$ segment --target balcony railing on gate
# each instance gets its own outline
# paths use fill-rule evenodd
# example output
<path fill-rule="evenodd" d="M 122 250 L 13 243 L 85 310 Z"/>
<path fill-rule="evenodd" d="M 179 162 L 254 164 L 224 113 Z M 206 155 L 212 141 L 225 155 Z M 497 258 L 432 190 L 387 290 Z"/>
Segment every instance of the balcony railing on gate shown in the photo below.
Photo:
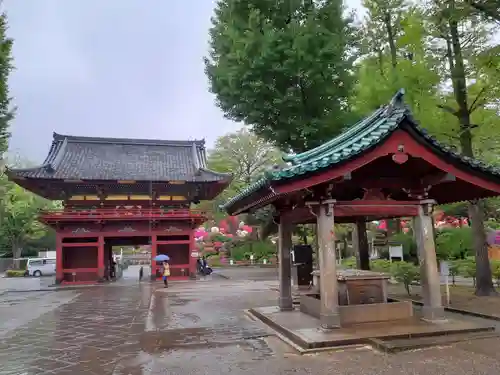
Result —
<path fill-rule="evenodd" d="M 56 220 L 95 220 L 104 219 L 108 220 L 143 219 L 161 219 L 206 218 L 207 214 L 205 210 L 196 209 L 148 208 L 118 208 L 114 209 L 104 208 L 97 208 L 95 209 L 62 209 L 41 211 L 40 218 L 43 220 L 48 220 L 52 221 Z"/>

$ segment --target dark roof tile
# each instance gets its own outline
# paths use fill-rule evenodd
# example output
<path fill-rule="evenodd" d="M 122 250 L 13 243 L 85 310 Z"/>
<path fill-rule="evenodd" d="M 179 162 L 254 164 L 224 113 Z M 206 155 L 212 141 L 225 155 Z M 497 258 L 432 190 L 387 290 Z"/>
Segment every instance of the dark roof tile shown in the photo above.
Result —
<path fill-rule="evenodd" d="M 181 141 L 105 138 L 67 136 L 54 133 L 53 141 L 48 155 L 42 166 L 26 169 L 13 169 L 9 171 L 19 177 L 43 179 L 104 180 L 170 181 L 174 180 L 206 182 L 226 181 L 230 179 L 230 175 L 218 173 L 206 169 L 206 154 L 204 141 Z"/>

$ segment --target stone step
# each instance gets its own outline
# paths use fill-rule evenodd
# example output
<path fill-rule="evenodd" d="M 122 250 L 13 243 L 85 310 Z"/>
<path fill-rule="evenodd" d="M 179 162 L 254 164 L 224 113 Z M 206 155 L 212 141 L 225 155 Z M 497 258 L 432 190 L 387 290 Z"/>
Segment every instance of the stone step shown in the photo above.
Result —
<path fill-rule="evenodd" d="M 391 339 L 370 339 L 373 347 L 378 350 L 388 353 L 395 353 L 403 351 L 437 346 L 448 345 L 459 342 L 473 340 L 493 338 L 497 338 L 500 337 L 500 333 L 493 331 L 487 331 L 485 332 L 478 332 L 462 333 L 434 336 L 420 337 Z"/>

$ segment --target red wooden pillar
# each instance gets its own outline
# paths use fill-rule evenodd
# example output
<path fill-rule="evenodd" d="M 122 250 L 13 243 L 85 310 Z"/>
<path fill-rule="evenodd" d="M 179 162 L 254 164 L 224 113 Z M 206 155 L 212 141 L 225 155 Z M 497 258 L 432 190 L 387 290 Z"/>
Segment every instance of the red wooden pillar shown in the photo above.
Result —
<path fill-rule="evenodd" d="M 63 280 L 64 279 L 63 268 L 63 239 L 61 234 L 56 232 L 56 284 L 60 284 Z"/>
<path fill-rule="evenodd" d="M 105 263 L 104 244 L 105 246 L 104 240 L 104 236 L 99 236 L 98 239 L 98 250 L 97 261 L 98 273 L 98 277 L 99 281 L 104 279 L 105 267 Z"/>
<path fill-rule="evenodd" d="M 156 280 L 156 262 L 154 259 L 157 255 L 157 235 L 153 234 L 151 236 L 151 279 L 152 281 Z"/>
<path fill-rule="evenodd" d="M 191 229 L 190 235 L 189 256 L 189 277 L 195 279 L 196 277 L 196 263 L 197 257 L 193 257 L 193 253 L 197 252 L 196 251 L 195 239 L 194 232 L 195 234 L 195 229 Z"/>

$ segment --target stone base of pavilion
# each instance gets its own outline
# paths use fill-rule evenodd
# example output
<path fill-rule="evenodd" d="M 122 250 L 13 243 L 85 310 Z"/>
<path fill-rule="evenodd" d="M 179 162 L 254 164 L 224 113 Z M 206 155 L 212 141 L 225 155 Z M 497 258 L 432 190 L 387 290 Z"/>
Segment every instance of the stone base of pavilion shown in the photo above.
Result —
<path fill-rule="evenodd" d="M 348 346 L 368 346 L 387 352 L 394 352 L 438 345 L 445 345 L 455 342 L 488 337 L 499 336 L 494 327 L 464 320 L 448 319 L 438 323 L 433 323 L 422 320 L 416 313 L 412 318 L 392 321 L 349 325 L 327 330 L 320 328 L 320 320 L 295 308 L 291 311 L 282 311 L 276 306 L 249 309 L 250 314 L 261 321 L 277 333 L 279 337 L 293 346 L 301 353 L 305 353 L 314 351 L 341 348 Z"/>

